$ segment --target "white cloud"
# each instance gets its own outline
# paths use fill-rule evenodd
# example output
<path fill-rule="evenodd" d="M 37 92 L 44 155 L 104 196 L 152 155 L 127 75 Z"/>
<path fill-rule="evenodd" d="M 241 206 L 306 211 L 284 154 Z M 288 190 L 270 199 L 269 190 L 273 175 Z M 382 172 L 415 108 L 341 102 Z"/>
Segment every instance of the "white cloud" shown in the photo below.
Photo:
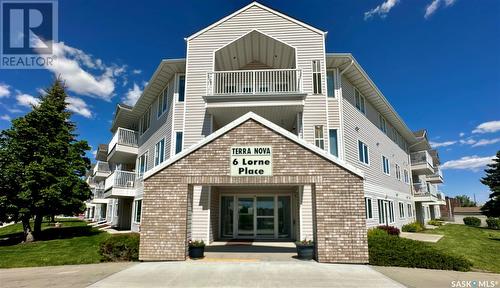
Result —
<path fill-rule="evenodd" d="M 126 71 L 126 66 L 109 65 L 105 65 L 101 59 L 97 59 L 81 50 L 64 44 L 64 42 L 53 43 L 53 54 L 57 57 L 53 64 L 44 67 L 53 72 L 57 77 L 61 77 L 64 81 L 67 88 L 71 91 L 81 95 L 85 95 L 109 101 L 114 95 L 116 78 L 121 75 Z"/>
<path fill-rule="evenodd" d="M 473 133 L 481 133 L 479 134 L 488 133 L 493 133 L 499 131 L 500 131 L 500 120 L 496 121 L 492 121 L 483 123 L 477 126 L 472 132 Z"/>
<path fill-rule="evenodd" d="M 460 132 L 459 135 L 459 137 L 464 137 L 465 135 L 465 133 L 464 132 Z"/>
<path fill-rule="evenodd" d="M 484 157 L 480 157 L 476 155 L 472 155 L 474 156 L 465 156 L 457 160 L 451 160 L 444 163 L 441 167 L 443 170 L 448 169 L 469 170 L 474 171 L 478 171 L 482 168 L 486 166 L 488 164 L 492 162 L 492 160 L 495 156 Z"/>
<path fill-rule="evenodd" d="M 38 106 L 40 103 L 40 99 L 31 95 L 27 94 L 18 94 L 16 97 L 17 103 L 18 105 L 31 108 L 33 106 Z"/>
<path fill-rule="evenodd" d="M 444 2 L 444 6 L 447 7 L 452 5 L 457 1 L 455 0 L 433 0 L 431 3 L 426 6 L 426 10 L 425 13 L 424 18 L 428 18 L 437 11 L 443 2 Z"/>
<path fill-rule="evenodd" d="M 455 144 L 458 142 L 456 141 L 452 141 L 436 142 L 430 141 L 430 145 L 434 148 L 450 146 Z"/>
<path fill-rule="evenodd" d="M 142 89 L 135 83 L 134 82 L 133 88 L 129 89 L 124 98 L 122 98 L 122 101 L 126 104 L 131 106 L 135 105 L 135 104 L 141 95 L 142 93 Z"/>
<path fill-rule="evenodd" d="M 6 114 L 3 115 L 1 115 L 0 118 L 1 120 L 10 121 L 13 119 L 8 115 Z"/>
<path fill-rule="evenodd" d="M 481 139 L 477 141 L 477 142 L 472 145 L 472 147 L 483 146 L 494 144 L 500 142 L 500 138 L 496 138 L 492 139 Z"/>
<path fill-rule="evenodd" d="M 94 157 L 96 157 L 97 151 L 98 150 L 92 150 L 91 152 Z"/>
<path fill-rule="evenodd" d="M 379 15 L 381 18 L 385 18 L 390 11 L 399 1 L 400 0 L 386 0 L 381 4 L 372 9 L 371 10 L 364 13 L 364 19 L 366 20 L 371 18 L 375 15 Z"/>
<path fill-rule="evenodd" d="M 93 114 L 86 102 L 80 98 L 74 97 L 68 97 L 66 100 L 67 104 L 68 102 L 67 109 L 72 112 L 80 115 L 86 118 L 91 118 Z"/>
<path fill-rule="evenodd" d="M 462 140 L 464 139 L 459 140 L 460 144 L 471 145 L 475 144 L 477 141 L 473 139 L 469 138 L 470 139 Z"/>
<path fill-rule="evenodd" d="M 10 89 L 9 91 L 10 86 L 6 84 L 0 83 L 0 98 L 9 97 L 10 95 Z"/>
<path fill-rule="evenodd" d="M 132 70 L 132 73 L 135 74 L 141 74 L 142 72 L 143 71 L 139 69 L 136 69 Z"/>

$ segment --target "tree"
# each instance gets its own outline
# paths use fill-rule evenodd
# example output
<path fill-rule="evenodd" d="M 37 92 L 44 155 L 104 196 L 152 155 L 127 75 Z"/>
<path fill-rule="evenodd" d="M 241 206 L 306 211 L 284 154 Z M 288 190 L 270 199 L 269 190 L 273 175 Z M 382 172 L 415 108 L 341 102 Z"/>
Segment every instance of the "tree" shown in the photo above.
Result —
<path fill-rule="evenodd" d="M 460 203 L 460 207 L 476 207 L 477 205 L 477 203 L 471 200 L 469 196 L 465 195 L 460 195 L 455 197 L 459 202 Z"/>
<path fill-rule="evenodd" d="M 33 107 L 33 110 L 22 117 L 13 120 L 10 128 L 0 133 L 0 221 L 9 221 L 22 222 L 26 242 L 37 238 L 40 234 L 43 217 L 61 214 L 72 215 L 83 212 L 85 208 L 84 201 L 90 198 L 91 192 L 83 178 L 86 172 L 90 167 L 90 160 L 85 156 L 85 152 L 90 149 L 86 141 L 77 141 L 75 132 L 76 126 L 70 119 L 71 113 L 66 110 L 66 100 L 67 96 L 62 82 L 58 78 L 40 99 L 40 104 Z M 34 225 L 32 231 L 30 221 L 34 217 Z"/>
<path fill-rule="evenodd" d="M 486 176 L 481 179 L 481 183 L 489 187 L 491 193 L 489 196 L 489 200 L 482 206 L 481 210 L 483 214 L 489 217 L 500 217 L 500 150 L 496 153 L 496 158 L 493 159 L 493 163 L 487 165 L 489 168 L 485 170 Z"/>

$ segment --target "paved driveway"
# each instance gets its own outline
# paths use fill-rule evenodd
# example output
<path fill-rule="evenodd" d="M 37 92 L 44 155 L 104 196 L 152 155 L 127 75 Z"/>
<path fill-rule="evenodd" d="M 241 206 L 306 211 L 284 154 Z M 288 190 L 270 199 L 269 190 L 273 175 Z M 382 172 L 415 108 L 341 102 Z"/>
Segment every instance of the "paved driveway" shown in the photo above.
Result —
<path fill-rule="evenodd" d="M 141 263 L 114 274 L 94 284 L 90 287 L 228 287 L 368 287 L 382 287 L 387 288 L 404 286 L 365 265 L 320 264 L 313 261 L 308 262 L 298 261 L 274 262 L 234 262 L 228 261 L 224 262 L 187 261 L 183 262 L 155 262 Z"/>

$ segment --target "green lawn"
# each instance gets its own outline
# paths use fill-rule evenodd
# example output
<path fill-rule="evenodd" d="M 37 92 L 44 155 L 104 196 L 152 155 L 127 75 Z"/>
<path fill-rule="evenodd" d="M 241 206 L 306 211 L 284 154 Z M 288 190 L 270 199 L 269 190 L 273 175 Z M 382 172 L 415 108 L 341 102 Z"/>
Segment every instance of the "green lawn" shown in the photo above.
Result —
<path fill-rule="evenodd" d="M 61 228 L 57 228 L 49 227 L 47 222 L 42 225 L 42 240 L 31 243 L 21 243 L 17 244 L 22 234 L 22 226 L 20 223 L 8 226 L 0 229 L 0 261 L 0 268 L 58 265 L 73 264 L 78 264 L 99 263 L 101 259 L 98 251 L 99 247 L 99 243 L 110 236 L 108 233 L 100 231 L 87 225 L 84 221 L 72 219 L 56 219 L 63 224 Z M 10 241 L 4 240 L 7 238 L 11 239 Z"/>
<path fill-rule="evenodd" d="M 500 273 L 500 231 L 485 228 L 471 227 L 463 225 L 453 224 L 447 224 L 433 230 L 427 230 L 423 233 L 440 234 L 445 235 L 437 244 L 431 244 L 438 249 L 450 253 L 463 256 L 473 263 L 473 270 L 479 270 Z"/>

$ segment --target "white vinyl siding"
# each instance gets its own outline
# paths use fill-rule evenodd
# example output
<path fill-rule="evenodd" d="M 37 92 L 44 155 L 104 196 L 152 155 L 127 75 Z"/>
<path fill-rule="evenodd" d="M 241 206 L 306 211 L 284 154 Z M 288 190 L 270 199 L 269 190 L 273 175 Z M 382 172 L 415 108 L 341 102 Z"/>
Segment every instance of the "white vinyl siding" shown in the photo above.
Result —
<path fill-rule="evenodd" d="M 390 163 L 388 158 L 384 156 L 382 156 L 383 171 L 385 173 L 383 174 L 390 175 Z"/>
<path fill-rule="evenodd" d="M 207 136 L 205 129 L 209 121 L 203 97 L 207 91 L 207 72 L 214 71 L 215 63 L 214 52 L 235 40 L 255 30 L 295 48 L 297 56 L 294 68 L 302 70 L 302 87 L 304 92 L 308 94 L 304 101 L 303 122 L 304 139 L 313 144 L 315 125 L 323 125 L 327 128 L 327 113 L 325 106 L 327 101 L 325 95 L 313 95 L 312 60 L 320 60 L 322 92 L 326 89 L 326 81 L 325 64 L 324 35 L 316 32 L 258 6 L 252 6 L 229 18 L 187 41 L 187 51 L 188 59 L 186 67 L 186 82 L 185 105 L 186 119 L 184 119 L 185 127 L 176 127 L 175 130 L 184 130 L 184 147 L 189 147 Z M 234 70 L 240 69 L 236 60 Z M 328 149 L 328 144 L 325 140 L 325 149 Z"/>

